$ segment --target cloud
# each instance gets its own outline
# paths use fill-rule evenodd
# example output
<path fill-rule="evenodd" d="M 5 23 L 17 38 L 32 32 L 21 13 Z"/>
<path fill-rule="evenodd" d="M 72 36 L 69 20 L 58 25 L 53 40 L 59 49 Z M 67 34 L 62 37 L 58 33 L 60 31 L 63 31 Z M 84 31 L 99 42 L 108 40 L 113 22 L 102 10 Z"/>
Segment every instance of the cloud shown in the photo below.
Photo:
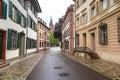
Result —
<path fill-rule="evenodd" d="M 46 23 L 47 21 L 47 25 L 48 25 L 50 20 L 50 16 L 52 16 L 54 24 L 58 21 L 58 18 L 62 17 L 65 13 L 67 8 L 70 4 L 74 4 L 75 3 L 71 0 L 38 0 L 42 10 L 42 13 L 39 13 L 38 16 L 42 18 Z"/>

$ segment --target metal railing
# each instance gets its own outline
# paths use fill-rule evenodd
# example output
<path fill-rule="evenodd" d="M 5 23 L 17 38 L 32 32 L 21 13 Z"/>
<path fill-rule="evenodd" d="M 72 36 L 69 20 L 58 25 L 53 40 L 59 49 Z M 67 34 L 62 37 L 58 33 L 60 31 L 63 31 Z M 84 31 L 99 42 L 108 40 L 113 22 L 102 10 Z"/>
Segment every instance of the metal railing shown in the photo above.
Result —
<path fill-rule="evenodd" d="M 73 51 L 73 56 L 75 53 L 76 52 L 82 52 L 88 54 L 91 58 L 92 59 L 98 59 L 99 57 L 96 52 L 93 51 L 87 47 L 75 47 Z"/>

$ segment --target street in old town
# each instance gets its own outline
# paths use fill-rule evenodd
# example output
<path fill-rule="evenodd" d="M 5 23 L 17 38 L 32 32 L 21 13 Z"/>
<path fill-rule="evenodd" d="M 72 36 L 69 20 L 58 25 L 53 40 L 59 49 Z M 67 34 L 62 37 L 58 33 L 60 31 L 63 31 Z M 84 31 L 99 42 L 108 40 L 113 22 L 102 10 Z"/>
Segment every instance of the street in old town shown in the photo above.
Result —
<path fill-rule="evenodd" d="M 107 62 L 103 60 L 88 60 L 81 57 L 74 56 L 69 54 L 64 54 L 62 53 L 60 48 L 58 47 L 53 47 L 45 51 L 42 51 L 33 55 L 30 55 L 24 58 L 17 61 L 11 63 L 10 66 L 7 67 L 0 71 L 0 80 L 113 80 L 119 80 L 120 72 L 119 65 L 113 63 Z M 106 66 L 107 67 L 102 67 L 102 66 Z M 96 65 L 95 66 L 95 67 L 92 66 Z M 95 70 L 96 69 L 98 70 Z"/>

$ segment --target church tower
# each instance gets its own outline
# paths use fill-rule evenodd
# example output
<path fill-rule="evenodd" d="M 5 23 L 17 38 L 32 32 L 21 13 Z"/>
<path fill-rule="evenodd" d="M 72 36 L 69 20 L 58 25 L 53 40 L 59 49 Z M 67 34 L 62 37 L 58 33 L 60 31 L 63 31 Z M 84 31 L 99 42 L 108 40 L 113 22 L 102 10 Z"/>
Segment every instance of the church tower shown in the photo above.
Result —
<path fill-rule="evenodd" d="M 54 31 L 54 29 L 52 17 L 50 17 L 50 21 L 49 26 L 51 32 L 53 33 Z"/>

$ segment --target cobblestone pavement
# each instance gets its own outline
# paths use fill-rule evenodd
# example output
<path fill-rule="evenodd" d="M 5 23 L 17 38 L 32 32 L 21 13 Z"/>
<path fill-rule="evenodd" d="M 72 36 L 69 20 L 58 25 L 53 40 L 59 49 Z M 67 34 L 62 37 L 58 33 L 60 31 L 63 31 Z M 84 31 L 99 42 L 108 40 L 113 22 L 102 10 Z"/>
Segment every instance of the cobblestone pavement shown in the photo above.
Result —
<path fill-rule="evenodd" d="M 118 64 L 117 64 L 110 62 L 100 59 L 95 60 L 87 59 L 84 58 L 80 56 L 74 56 L 70 54 L 64 54 L 67 56 L 73 59 L 74 60 L 79 62 L 82 63 L 82 64 L 87 66 L 100 73 L 114 80 L 120 80 L 120 65 Z"/>
<path fill-rule="evenodd" d="M 37 53 L 30 55 L 24 58 L 18 60 L 9 64 L 11 65 L 6 68 L 0 71 L 0 80 L 25 80 L 28 75 L 32 70 L 33 68 L 42 57 L 43 55 L 43 53 Z"/>

